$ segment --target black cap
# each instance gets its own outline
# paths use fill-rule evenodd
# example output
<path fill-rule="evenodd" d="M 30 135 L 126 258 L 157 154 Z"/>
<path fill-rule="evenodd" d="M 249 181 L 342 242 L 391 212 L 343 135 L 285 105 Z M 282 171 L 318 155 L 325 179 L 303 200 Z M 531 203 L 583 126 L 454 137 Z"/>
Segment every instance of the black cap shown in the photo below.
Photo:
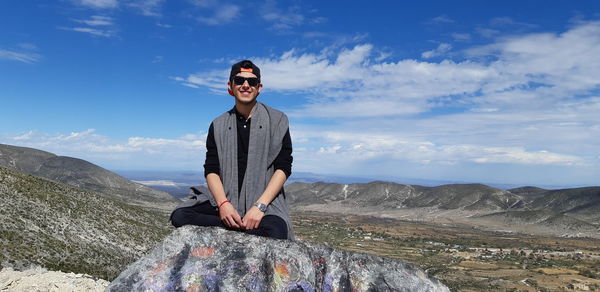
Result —
<path fill-rule="evenodd" d="M 249 60 L 244 60 L 232 65 L 230 76 L 229 79 L 230 80 L 237 74 L 241 72 L 248 72 L 252 73 L 258 77 L 260 83 L 261 76 L 260 73 L 260 69 L 253 63 Z"/>

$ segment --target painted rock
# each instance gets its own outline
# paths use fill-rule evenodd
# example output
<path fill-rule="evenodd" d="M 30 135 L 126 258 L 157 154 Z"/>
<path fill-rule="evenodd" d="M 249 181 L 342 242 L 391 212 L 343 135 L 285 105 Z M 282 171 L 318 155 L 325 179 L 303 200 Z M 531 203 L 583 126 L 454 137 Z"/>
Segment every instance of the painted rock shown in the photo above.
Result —
<path fill-rule="evenodd" d="M 213 227 L 185 226 L 177 229 L 147 255 L 132 264 L 109 285 L 107 291 L 450 291 L 447 287 L 415 266 L 399 260 L 338 250 L 324 245 L 302 241 L 276 240 Z"/>

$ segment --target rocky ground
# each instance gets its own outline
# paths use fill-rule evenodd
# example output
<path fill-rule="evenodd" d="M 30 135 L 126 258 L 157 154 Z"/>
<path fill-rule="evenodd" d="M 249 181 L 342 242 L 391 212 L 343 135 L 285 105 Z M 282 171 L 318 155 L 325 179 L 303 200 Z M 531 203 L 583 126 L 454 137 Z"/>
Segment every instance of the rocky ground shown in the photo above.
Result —
<path fill-rule="evenodd" d="M 104 291 L 110 282 L 102 279 L 98 279 L 88 275 L 84 274 L 67 273 L 47 270 L 42 268 L 33 268 L 23 271 L 16 271 L 11 268 L 5 268 L 0 271 L 0 291 L 46 291 L 50 292 L 91 291 Z"/>

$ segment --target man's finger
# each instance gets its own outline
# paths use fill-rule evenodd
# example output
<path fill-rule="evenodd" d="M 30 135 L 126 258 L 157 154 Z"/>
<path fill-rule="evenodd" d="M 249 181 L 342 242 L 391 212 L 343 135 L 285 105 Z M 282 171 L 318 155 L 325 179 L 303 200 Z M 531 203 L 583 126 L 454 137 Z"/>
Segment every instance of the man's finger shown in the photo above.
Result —
<path fill-rule="evenodd" d="M 235 214 L 232 216 L 236 223 L 237 223 L 243 226 L 244 224 L 242 220 L 238 214 Z"/>
<path fill-rule="evenodd" d="M 231 227 L 240 228 L 240 224 L 239 226 L 233 218 L 229 218 L 229 219 L 231 223 Z"/>
<path fill-rule="evenodd" d="M 228 216 L 227 219 L 229 224 L 228 228 L 229 227 L 239 228 L 239 226 L 234 219 L 233 216 Z"/>
<path fill-rule="evenodd" d="M 222 220 L 227 227 L 231 227 L 231 223 L 229 221 L 227 217 L 223 218 Z"/>

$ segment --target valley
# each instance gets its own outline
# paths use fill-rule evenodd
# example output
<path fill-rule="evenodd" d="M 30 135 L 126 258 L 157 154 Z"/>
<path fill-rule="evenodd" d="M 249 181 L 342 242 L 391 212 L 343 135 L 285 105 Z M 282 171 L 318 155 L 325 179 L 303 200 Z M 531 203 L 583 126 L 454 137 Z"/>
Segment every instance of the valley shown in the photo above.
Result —
<path fill-rule="evenodd" d="M 594 291 L 600 289 L 600 243 L 597 239 L 583 238 L 564 238 L 526 235 L 486 231 L 465 225 L 414 222 L 385 218 L 316 212 L 294 212 L 292 216 L 296 234 L 299 239 L 324 243 L 336 248 L 358 252 L 403 259 L 419 266 L 446 284 L 454 291 L 556 291 L 572 289 L 588 289 Z"/>

